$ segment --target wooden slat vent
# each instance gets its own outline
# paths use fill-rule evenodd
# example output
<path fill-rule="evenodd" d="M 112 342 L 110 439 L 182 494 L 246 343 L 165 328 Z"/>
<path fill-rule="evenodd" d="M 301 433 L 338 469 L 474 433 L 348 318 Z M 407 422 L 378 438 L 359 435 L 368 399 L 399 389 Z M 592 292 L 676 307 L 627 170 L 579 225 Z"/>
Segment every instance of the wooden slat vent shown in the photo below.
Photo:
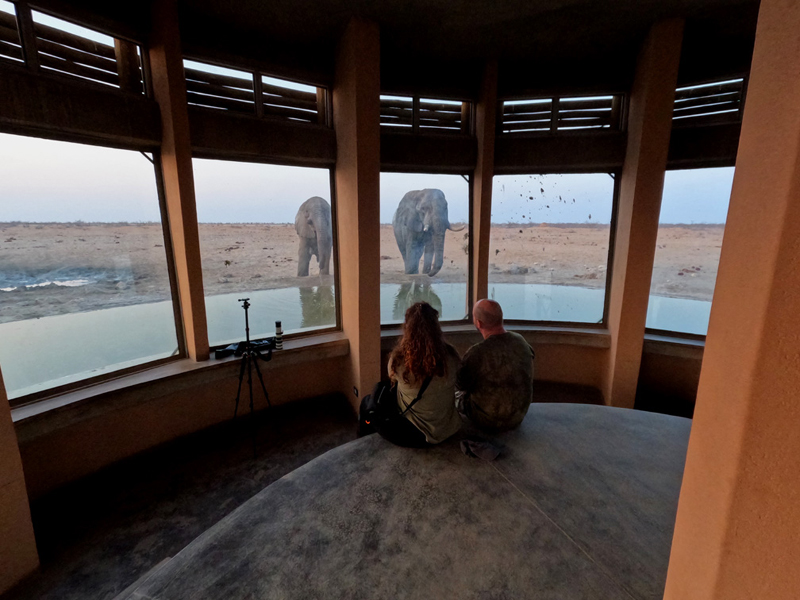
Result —
<path fill-rule="evenodd" d="M 503 133 L 519 133 L 560 132 L 572 130 L 595 129 L 607 129 L 616 130 L 620 128 L 622 100 L 622 96 L 598 96 L 577 98 L 557 97 L 504 101 L 500 128 Z"/>
<path fill-rule="evenodd" d="M 673 117 L 673 126 L 697 126 L 741 121 L 744 95 L 744 78 L 729 80 L 680 88 L 676 90 Z"/>
<path fill-rule="evenodd" d="M 184 60 L 187 91 L 187 101 L 191 105 L 243 113 L 255 113 L 255 100 L 253 79 L 251 73 L 225 68 L 219 68 L 193 61 Z"/>
<path fill-rule="evenodd" d="M 471 134 L 470 122 L 471 106 L 469 102 L 431 99 L 409 96 L 381 95 L 380 100 L 380 124 L 386 129 L 406 131 L 413 133 L 424 132 Z"/>
<path fill-rule="evenodd" d="M 145 93 L 142 62 L 140 49 L 136 44 L 101 34 L 95 31 L 60 20 L 32 10 L 33 26 L 38 65 L 44 70 L 121 89 L 125 91 L 141 94 Z"/>
<path fill-rule="evenodd" d="M 267 76 L 257 71 L 247 71 L 213 65 L 195 60 L 184 60 L 187 83 L 187 99 L 189 104 L 210 108 L 285 120 L 327 125 L 326 94 L 325 89 L 286 81 Z"/>
<path fill-rule="evenodd" d="M 16 62 L 24 62 L 24 57 L 19 35 L 16 15 L 13 4 L 0 0 L 0 59 L 9 59 Z"/>

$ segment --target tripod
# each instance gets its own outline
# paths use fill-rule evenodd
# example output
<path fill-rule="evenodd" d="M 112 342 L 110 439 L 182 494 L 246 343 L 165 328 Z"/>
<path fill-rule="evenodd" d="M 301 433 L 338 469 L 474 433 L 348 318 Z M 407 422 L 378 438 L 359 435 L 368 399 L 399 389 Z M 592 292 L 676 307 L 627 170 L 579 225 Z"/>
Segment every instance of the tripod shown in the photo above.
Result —
<path fill-rule="evenodd" d="M 250 418 L 252 422 L 252 438 L 254 459 L 256 456 L 256 424 L 254 418 L 254 407 L 252 377 L 252 371 L 254 367 L 269 409 L 272 407 L 257 360 L 268 362 L 272 357 L 272 350 L 271 346 L 266 357 L 262 356 L 259 350 L 252 346 L 250 339 L 248 310 L 250 306 L 249 298 L 239 299 L 245 312 L 245 321 L 246 341 L 239 343 L 235 355 L 241 355 L 241 364 L 239 372 L 237 393 L 235 401 L 234 419 L 236 419 L 241 395 L 242 385 L 245 369 L 247 373 L 247 382 L 249 393 Z"/>

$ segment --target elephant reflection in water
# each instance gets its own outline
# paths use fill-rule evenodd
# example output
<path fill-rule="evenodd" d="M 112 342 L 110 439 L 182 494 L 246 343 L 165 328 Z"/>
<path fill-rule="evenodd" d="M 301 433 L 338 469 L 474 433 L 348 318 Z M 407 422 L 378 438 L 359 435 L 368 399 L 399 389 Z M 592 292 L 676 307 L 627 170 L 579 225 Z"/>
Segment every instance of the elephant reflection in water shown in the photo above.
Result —
<path fill-rule="evenodd" d="M 403 321 L 405 317 L 405 312 L 408 307 L 417 302 L 423 301 L 426 302 L 439 312 L 439 317 L 442 318 L 442 303 L 440 298 L 434 291 L 431 283 L 424 280 L 402 283 L 395 297 L 393 308 L 393 319 Z"/>
<path fill-rule="evenodd" d="M 314 287 L 299 287 L 302 317 L 301 328 L 328 325 L 334 326 L 336 322 L 335 311 L 335 297 L 332 285 L 322 285 Z"/>

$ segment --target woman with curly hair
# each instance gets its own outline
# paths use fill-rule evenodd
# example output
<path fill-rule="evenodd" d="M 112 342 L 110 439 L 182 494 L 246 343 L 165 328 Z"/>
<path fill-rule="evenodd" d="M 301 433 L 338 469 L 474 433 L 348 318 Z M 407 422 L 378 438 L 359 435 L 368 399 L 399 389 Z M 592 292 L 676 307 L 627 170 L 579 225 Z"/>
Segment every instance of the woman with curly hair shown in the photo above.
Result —
<path fill-rule="evenodd" d="M 428 385 L 419 401 L 388 431 L 381 431 L 381 435 L 399 445 L 411 447 L 422 447 L 442 442 L 458 431 L 461 425 L 461 420 L 455 408 L 455 381 L 459 363 L 459 356 L 456 350 L 445 341 L 438 320 L 438 312 L 426 302 L 417 302 L 406 310 L 403 334 L 390 355 L 388 367 L 390 377 L 397 385 L 398 407 L 402 413 L 416 398 L 425 381 L 429 379 Z"/>

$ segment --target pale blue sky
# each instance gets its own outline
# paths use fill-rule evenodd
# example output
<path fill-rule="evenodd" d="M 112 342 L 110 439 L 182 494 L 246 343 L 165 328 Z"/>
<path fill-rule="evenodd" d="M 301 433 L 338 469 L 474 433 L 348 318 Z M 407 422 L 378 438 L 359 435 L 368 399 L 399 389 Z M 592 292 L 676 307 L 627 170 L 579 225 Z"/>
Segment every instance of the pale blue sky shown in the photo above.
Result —
<path fill-rule="evenodd" d="M 4 134 L 0 136 L 0 221 L 159 221 L 153 166 L 138 152 Z M 316 194 L 330 201 L 329 170 L 321 169 L 197 159 L 193 160 L 199 220 L 206 222 L 293 222 L 299 204 Z M 571 175 L 496 175 L 493 186 L 493 222 L 544 222 L 609 223 L 614 180 L 607 173 Z M 661 223 L 724 223 L 734 168 L 669 171 L 666 175 Z M 380 222 L 389 223 L 400 199 L 410 189 L 442 188 L 448 201 L 451 222 L 462 222 L 468 219 L 468 185 L 460 175 L 382 173 L 381 177 Z"/>

